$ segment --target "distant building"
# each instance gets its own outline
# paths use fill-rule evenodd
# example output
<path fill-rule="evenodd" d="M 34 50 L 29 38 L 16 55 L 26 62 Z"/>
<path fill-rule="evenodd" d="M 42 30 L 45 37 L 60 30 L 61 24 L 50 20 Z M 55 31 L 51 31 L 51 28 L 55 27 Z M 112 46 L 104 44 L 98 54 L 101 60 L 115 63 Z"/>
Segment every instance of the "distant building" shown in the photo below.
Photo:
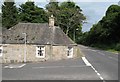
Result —
<path fill-rule="evenodd" d="M 2 58 L 2 62 L 5 63 L 9 63 L 26 62 L 37 62 L 49 60 L 59 60 L 63 59 L 76 58 L 82 56 L 80 51 L 76 43 L 73 42 L 60 28 L 61 27 L 54 26 L 54 18 L 52 15 L 49 19 L 49 24 L 45 23 L 46 24 L 36 23 L 20 23 L 9 29 L 10 30 L 3 29 L 2 43 L 0 46 L 0 57 Z"/>

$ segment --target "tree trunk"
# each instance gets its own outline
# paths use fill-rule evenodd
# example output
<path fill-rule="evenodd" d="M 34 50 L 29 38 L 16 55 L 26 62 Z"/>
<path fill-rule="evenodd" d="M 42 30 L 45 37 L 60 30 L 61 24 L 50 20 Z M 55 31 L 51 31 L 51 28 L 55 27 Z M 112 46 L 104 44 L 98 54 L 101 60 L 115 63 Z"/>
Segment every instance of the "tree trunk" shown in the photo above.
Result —
<path fill-rule="evenodd" d="M 69 29 L 71 27 L 67 26 L 66 33 L 66 35 L 68 35 Z"/>
<path fill-rule="evenodd" d="M 75 36 L 76 34 L 75 31 L 77 30 L 74 29 L 73 37 L 74 43 L 76 38 Z"/>

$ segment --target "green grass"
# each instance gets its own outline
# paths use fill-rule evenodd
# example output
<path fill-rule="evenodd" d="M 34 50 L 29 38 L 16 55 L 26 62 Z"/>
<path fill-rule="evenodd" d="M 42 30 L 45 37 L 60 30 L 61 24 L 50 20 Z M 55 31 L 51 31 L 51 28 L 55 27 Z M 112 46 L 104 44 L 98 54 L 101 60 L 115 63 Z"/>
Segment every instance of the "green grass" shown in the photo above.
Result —
<path fill-rule="evenodd" d="M 92 47 L 103 50 L 111 52 L 117 54 L 115 53 L 120 53 L 120 50 L 116 50 L 116 45 L 115 44 L 109 45 L 97 44 L 92 45 L 90 46 Z"/>
<path fill-rule="evenodd" d="M 120 51 L 117 51 L 113 49 L 108 49 L 107 51 L 111 52 L 116 54 L 120 52 Z"/>

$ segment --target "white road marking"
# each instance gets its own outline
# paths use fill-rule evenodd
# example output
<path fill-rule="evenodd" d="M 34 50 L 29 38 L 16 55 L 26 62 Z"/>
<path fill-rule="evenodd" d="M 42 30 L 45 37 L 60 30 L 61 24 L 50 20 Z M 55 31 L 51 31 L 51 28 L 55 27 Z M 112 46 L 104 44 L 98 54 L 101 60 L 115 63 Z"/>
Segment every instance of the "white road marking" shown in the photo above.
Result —
<path fill-rule="evenodd" d="M 8 67 L 12 69 L 14 67 Z"/>
<path fill-rule="evenodd" d="M 84 57 L 82 57 L 82 59 L 86 65 L 86 66 L 90 66 L 95 72 L 103 82 L 105 82 L 104 78 L 103 78 L 99 72 L 91 65 L 93 64 L 89 64 L 91 63 Z"/>
<path fill-rule="evenodd" d="M 7 65 L 9 66 L 4 66 L 4 68 L 12 68 L 10 69 L 15 68 L 21 68 L 25 66 L 27 64 L 23 64 L 19 66 Z"/>
<path fill-rule="evenodd" d="M 4 68 L 8 68 L 10 66 L 4 66 Z"/>
<path fill-rule="evenodd" d="M 98 51 L 95 50 L 90 50 L 96 52 Z"/>
<path fill-rule="evenodd" d="M 108 57 L 111 58 L 113 57 Z"/>
<path fill-rule="evenodd" d="M 21 68 L 25 66 L 27 64 L 22 64 L 22 65 L 18 67 Z"/>
<path fill-rule="evenodd" d="M 105 56 L 106 55 L 100 52 L 97 52 L 100 54 Z"/>
<path fill-rule="evenodd" d="M 78 67 L 86 67 L 86 65 L 82 65 L 84 66 L 51 66 L 39 67 L 31 67 L 34 69 L 38 69 L 51 68 L 63 68 L 68 67 L 69 69 L 69 67 L 73 68 Z"/>
<path fill-rule="evenodd" d="M 118 61 L 118 60 L 110 56 L 107 57 L 116 61 Z M 100 54 L 104 56 L 106 55 L 100 52 L 97 52 Z"/>
<path fill-rule="evenodd" d="M 118 59 L 117 59 L 113 57 L 109 56 L 109 58 L 118 62 L 119 62 Z"/>
<path fill-rule="evenodd" d="M 87 66 L 91 66 L 91 65 L 85 57 L 82 57 L 82 59 L 86 65 Z"/>
<path fill-rule="evenodd" d="M 54 68 L 65 67 L 63 66 L 48 66 L 44 67 L 32 67 L 35 68 Z"/>

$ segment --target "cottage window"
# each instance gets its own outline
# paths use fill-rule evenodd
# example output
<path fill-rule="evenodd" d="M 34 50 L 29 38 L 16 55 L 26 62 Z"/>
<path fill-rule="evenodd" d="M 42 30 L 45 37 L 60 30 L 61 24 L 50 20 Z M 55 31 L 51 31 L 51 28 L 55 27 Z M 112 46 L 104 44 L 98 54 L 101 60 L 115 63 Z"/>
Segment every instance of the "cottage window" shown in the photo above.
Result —
<path fill-rule="evenodd" d="M 72 47 L 68 47 L 67 52 L 67 56 L 68 58 L 72 58 L 73 56 L 73 48 Z"/>
<path fill-rule="evenodd" d="M 4 47 L 0 46 L 0 56 L 2 56 L 3 52 L 3 48 Z"/>
<path fill-rule="evenodd" d="M 37 46 L 36 49 L 36 57 L 40 58 L 44 58 L 45 56 L 45 47 L 43 46 Z"/>

